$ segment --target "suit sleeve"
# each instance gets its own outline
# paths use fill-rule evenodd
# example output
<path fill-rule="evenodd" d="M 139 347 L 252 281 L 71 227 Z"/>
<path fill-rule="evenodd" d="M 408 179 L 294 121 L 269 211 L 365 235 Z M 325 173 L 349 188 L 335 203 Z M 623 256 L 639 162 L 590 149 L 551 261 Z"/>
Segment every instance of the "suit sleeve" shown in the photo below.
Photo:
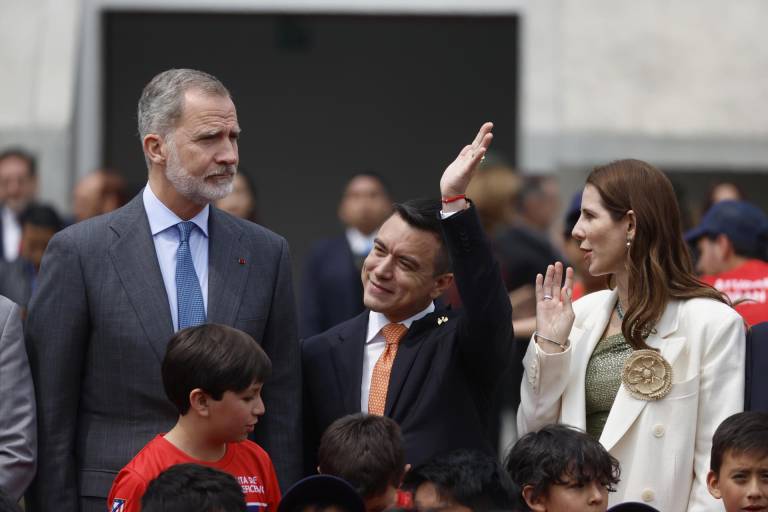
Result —
<path fill-rule="evenodd" d="M 287 242 L 281 238 L 281 248 L 273 297 L 262 346 L 272 362 L 272 375 L 264 387 L 264 400 L 266 404 L 266 412 L 263 421 L 259 424 L 257 440 L 268 452 L 273 460 L 280 483 L 285 488 L 297 480 L 301 476 L 302 466 L 301 456 L 302 450 L 300 353 L 296 325 L 295 307 L 291 273 L 291 266 Z"/>
<path fill-rule="evenodd" d="M 745 363 L 745 328 L 742 318 L 734 312 L 726 322 L 718 322 L 718 329 L 708 341 L 701 365 L 699 377 L 699 407 L 697 419 L 694 453 L 694 478 L 689 498 L 688 511 L 692 512 L 718 510 L 722 510 L 722 505 L 712 499 L 708 491 L 706 480 L 709 467 L 713 434 L 720 423 L 728 417 L 743 410 Z"/>
<path fill-rule="evenodd" d="M 493 387 L 506 368 L 510 365 L 511 351 L 513 344 L 512 309 L 499 268 L 478 219 L 475 207 L 470 208 L 450 216 L 442 221 L 446 242 L 452 259 L 455 279 L 461 298 L 465 313 L 458 331 L 459 347 L 463 354 L 465 363 L 475 376 L 489 387 Z"/>
<path fill-rule="evenodd" d="M 38 421 L 38 476 L 30 489 L 28 500 L 32 511 L 64 510 L 79 510 L 75 456 L 75 440 L 82 368 L 90 329 L 85 285 L 79 255 L 74 242 L 66 232 L 60 232 L 50 241 L 42 262 L 37 289 L 30 305 L 27 326 L 27 345 L 32 373 L 36 388 Z"/>
<path fill-rule="evenodd" d="M 20 498 L 34 476 L 37 446 L 36 441 L 36 418 L 34 390 L 24 343 L 19 306 L 3 299 L 8 314 L 0 323 L 0 397 L 0 455 L 0 485 L 14 501 Z"/>

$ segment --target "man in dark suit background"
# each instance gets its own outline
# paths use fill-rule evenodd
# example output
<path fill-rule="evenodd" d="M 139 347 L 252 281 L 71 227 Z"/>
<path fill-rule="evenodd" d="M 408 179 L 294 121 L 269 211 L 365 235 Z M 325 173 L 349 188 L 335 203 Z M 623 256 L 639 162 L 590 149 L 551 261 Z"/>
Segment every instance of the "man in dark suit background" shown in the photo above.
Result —
<path fill-rule="evenodd" d="M 33 511 L 47 512 L 55 510 L 103 512 L 114 476 L 153 436 L 173 426 L 178 414 L 166 397 L 159 374 L 167 341 L 176 330 L 208 321 L 238 327 L 260 342 L 272 361 L 273 373 L 263 390 L 267 413 L 257 428 L 256 439 L 271 455 L 283 486 L 290 484 L 300 473 L 300 367 L 287 241 L 264 228 L 211 207 L 210 203 L 227 194 L 237 169 L 240 126 L 230 94 L 217 78 L 195 70 L 170 70 L 155 76 L 142 93 L 138 108 L 139 132 L 148 169 L 148 184 L 140 194 L 119 210 L 78 223 L 57 234 L 48 245 L 28 316 L 27 342 L 38 401 L 39 449 L 38 472 L 27 502 Z"/>
<path fill-rule="evenodd" d="M 407 463 L 420 464 L 435 454 L 457 448 L 479 449 L 494 454 L 488 431 L 491 392 L 507 365 L 512 344 L 511 306 L 499 271 L 474 210 L 463 196 L 473 173 L 491 141 L 491 123 L 484 124 L 476 138 L 444 172 L 439 186 L 444 202 L 424 200 L 395 205 L 395 213 L 380 227 L 373 249 L 363 264 L 362 279 L 367 311 L 319 335 L 306 339 L 302 344 L 305 441 L 305 472 L 313 471 L 319 437 L 331 422 L 345 415 L 361 411 L 389 416 L 402 426 Z M 447 309 L 435 309 L 434 301 L 455 279 L 465 308 L 461 315 Z"/>
<path fill-rule="evenodd" d="M 358 173 L 348 181 L 338 208 L 338 216 L 346 231 L 340 236 L 319 241 L 312 248 L 305 264 L 302 276 L 300 318 L 300 335 L 304 338 L 320 333 L 364 311 L 360 273 L 363 261 L 372 248 L 377 230 L 392 211 L 392 200 L 386 184 L 380 176 L 370 173 Z"/>
<path fill-rule="evenodd" d="M 37 195 L 37 165 L 35 157 L 21 148 L 10 148 L 0 152 L 0 258 L 10 262 L 15 261 L 19 253 L 21 237 L 21 225 L 18 218 Z"/>

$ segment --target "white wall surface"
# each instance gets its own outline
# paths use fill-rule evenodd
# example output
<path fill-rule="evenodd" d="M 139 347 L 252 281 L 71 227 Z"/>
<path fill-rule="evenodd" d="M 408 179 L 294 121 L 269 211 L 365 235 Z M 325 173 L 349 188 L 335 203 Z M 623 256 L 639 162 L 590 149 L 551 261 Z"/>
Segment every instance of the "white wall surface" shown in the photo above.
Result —
<path fill-rule="evenodd" d="M 62 210 L 68 206 L 71 166 L 71 135 L 77 62 L 77 40 L 80 0 L 0 0 L 0 148 L 12 145 L 23 146 L 38 156 L 42 199 L 53 203 Z"/>

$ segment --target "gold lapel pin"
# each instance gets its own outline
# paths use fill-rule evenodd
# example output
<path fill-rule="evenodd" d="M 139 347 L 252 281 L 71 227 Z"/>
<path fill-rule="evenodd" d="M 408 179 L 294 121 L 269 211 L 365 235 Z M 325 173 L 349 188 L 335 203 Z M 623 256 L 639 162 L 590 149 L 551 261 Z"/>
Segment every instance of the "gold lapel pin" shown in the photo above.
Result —
<path fill-rule="evenodd" d="M 437 324 L 440 325 L 447 322 L 448 320 L 449 319 L 445 316 L 442 316 L 437 319 Z"/>

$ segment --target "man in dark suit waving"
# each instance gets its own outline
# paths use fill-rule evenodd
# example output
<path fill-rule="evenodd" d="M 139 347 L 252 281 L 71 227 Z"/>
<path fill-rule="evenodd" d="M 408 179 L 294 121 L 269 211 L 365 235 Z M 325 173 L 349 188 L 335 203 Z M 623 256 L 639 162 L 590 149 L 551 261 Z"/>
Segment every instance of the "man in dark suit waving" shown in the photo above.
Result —
<path fill-rule="evenodd" d="M 272 360 L 273 372 L 263 395 L 268 413 L 258 425 L 256 439 L 271 454 L 283 486 L 288 484 L 300 474 L 299 386 L 299 353 L 287 241 L 260 226 L 228 215 L 209 204 L 229 193 L 237 169 L 240 126 L 230 94 L 217 78 L 197 70 L 174 69 L 158 74 L 144 89 L 138 107 L 139 132 L 148 169 L 148 185 L 129 204 L 111 213 L 80 222 L 57 234 L 51 241 L 42 262 L 38 285 L 29 310 L 27 338 L 38 403 L 38 475 L 28 497 L 32 510 L 44 512 L 56 510 L 102 512 L 115 474 L 154 436 L 171 428 L 178 414 L 165 396 L 159 370 L 167 342 L 175 330 L 206 322 L 221 323 L 241 329 L 259 341 Z"/>
<path fill-rule="evenodd" d="M 306 471 L 312 471 L 319 437 L 329 424 L 343 415 L 361 411 L 389 416 L 399 423 L 404 435 L 407 463 L 418 464 L 441 452 L 457 448 L 475 448 L 493 453 L 487 431 L 490 412 L 488 399 L 507 363 L 512 345 L 511 308 L 497 264 L 494 260 L 473 207 L 464 197 L 465 189 L 491 141 L 492 123 L 485 123 L 475 139 L 445 171 L 440 182 L 442 206 L 436 201 L 413 201 L 395 206 L 395 212 L 381 227 L 362 269 L 365 306 L 368 311 L 302 343 Z M 464 313 L 435 309 L 434 301 L 455 279 L 464 305 Z"/>

